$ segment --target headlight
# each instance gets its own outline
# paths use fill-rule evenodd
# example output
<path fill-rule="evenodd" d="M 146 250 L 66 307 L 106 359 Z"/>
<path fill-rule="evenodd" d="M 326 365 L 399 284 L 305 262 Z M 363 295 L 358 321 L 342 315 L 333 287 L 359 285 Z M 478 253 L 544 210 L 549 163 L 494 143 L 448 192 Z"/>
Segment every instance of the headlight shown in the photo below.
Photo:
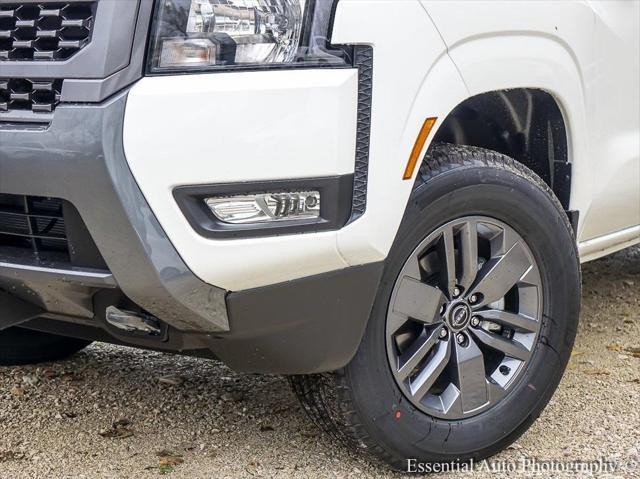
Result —
<path fill-rule="evenodd" d="M 327 37 L 334 2 L 330 0 L 159 0 L 156 5 L 149 63 L 150 72 L 208 70 L 235 67 L 253 67 L 273 65 L 341 65 L 345 63 L 345 50 L 330 47 Z"/>

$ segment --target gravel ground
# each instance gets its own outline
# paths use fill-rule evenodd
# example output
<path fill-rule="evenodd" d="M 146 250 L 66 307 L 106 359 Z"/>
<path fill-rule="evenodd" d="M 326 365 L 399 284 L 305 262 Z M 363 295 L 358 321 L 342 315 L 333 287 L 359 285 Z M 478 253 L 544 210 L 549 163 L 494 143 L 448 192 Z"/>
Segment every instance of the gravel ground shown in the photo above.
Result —
<path fill-rule="evenodd" d="M 299 407 L 284 378 L 237 374 L 216 362 L 96 344 L 67 361 L 27 367 L 0 368 L 0 477 L 155 477 L 164 473 L 172 477 L 396 477 L 393 473 L 345 450 L 317 431 Z M 558 392 L 534 426 L 515 444 L 494 458 L 493 467 L 511 467 L 525 457 L 549 461 L 595 460 L 601 458 L 620 461 L 639 460 L 640 391 L 640 246 L 583 266 L 583 312 L 574 353 Z M 473 477 L 500 477 L 508 474 L 488 472 L 488 465 L 481 465 Z M 614 477 L 639 477 L 640 471 L 615 471 Z M 577 477 L 571 472 L 554 476 Z"/>

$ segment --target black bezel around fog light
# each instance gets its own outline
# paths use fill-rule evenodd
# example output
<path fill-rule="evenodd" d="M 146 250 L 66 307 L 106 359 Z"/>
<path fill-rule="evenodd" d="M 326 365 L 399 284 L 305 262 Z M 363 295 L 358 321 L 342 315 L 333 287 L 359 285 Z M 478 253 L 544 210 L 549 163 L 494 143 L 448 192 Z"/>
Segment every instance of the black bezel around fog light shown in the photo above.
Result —
<path fill-rule="evenodd" d="M 201 236 L 209 238 L 234 238 L 257 237 L 336 230 L 342 228 L 350 217 L 353 187 L 353 174 L 339 176 L 293 180 L 282 180 L 236 183 L 228 183 L 177 187 L 173 191 L 173 195 L 181 210 L 190 224 Z M 232 224 L 219 220 L 206 204 L 205 199 L 212 197 L 303 191 L 318 191 L 320 195 L 320 214 L 318 218 L 268 222 Z"/>
<path fill-rule="evenodd" d="M 160 67 L 161 40 L 172 38 L 211 39 L 215 36 L 215 41 L 224 45 L 224 56 L 235 55 L 235 43 L 232 38 L 221 33 L 185 33 L 192 0 L 156 0 L 150 34 L 146 64 L 146 74 L 151 76 L 158 75 L 232 71 L 244 71 L 271 69 L 320 68 L 349 68 L 353 66 L 353 47 L 345 45 L 331 45 L 330 39 L 336 7 L 338 0 L 307 0 L 302 13 L 300 40 L 296 48 L 296 55 L 288 62 L 238 63 L 223 60 L 220 64 L 189 67 L 182 66 L 172 67 Z M 181 18 L 177 21 L 168 21 L 163 18 L 163 10 L 168 4 L 176 6 L 176 11 L 180 10 Z M 185 25 L 181 30 L 180 25 Z"/>

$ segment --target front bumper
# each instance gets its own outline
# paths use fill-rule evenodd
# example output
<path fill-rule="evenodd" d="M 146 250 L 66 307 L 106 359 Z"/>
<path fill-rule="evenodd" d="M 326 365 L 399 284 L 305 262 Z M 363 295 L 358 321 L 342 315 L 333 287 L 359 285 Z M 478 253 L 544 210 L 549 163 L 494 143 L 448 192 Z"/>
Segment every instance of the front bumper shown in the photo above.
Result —
<path fill-rule="evenodd" d="M 243 371 L 297 374 L 333 370 L 346 364 L 355 353 L 371 310 L 382 269 L 382 263 L 346 268 L 281 283 L 233 292 L 202 282 L 185 264 L 151 210 L 129 168 L 122 144 L 126 91 L 101 104 L 93 105 L 59 105 L 49 126 L 0 123 L 0 193 L 55 197 L 65 199 L 77 209 L 107 266 L 107 270 L 84 269 L 67 266 L 19 263 L 0 256 L 0 330 L 3 318 L 20 313 L 21 326 L 66 335 L 162 350 L 217 357 L 235 369 Z M 125 334 L 112 328 L 104 319 L 104 308 L 123 297 L 160 319 L 166 325 L 163 335 L 157 339 Z"/>
<path fill-rule="evenodd" d="M 128 169 L 122 144 L 122 133 L 126 93 L 122 93 L 104 104 L 90 106 L 68 105 L 58 107 L 51 123 L 45 127 L 21 124 L 0 124 L 0 193 L 45 196 L 61 198 L 73 204 L 80 214 L 119 287 L 129 299 L 181 330 L 211 332 L 229 330 L 224 298 L 225 291 L 200 281 L 187 267 L 164 234 Z M 90 272 L 75 271 L 75 275 L 68 274 L 65 282 L 76 284 L 73 294 L 61 295 L 64 299 L 56 311 L 49 300 L 47 309 L 64 315 L 69 309 L 64 303 L 82 302 L 88 308 L 87 301 L 77 289 L 87 283 Z M 0 274 L 8 281 L 23 276 L 0 265 Z M 49 281 L 45 279 L 36 291 L 44 290 Z M 86 287 L 89 293 L 94 287 L 90 285 Z"/>

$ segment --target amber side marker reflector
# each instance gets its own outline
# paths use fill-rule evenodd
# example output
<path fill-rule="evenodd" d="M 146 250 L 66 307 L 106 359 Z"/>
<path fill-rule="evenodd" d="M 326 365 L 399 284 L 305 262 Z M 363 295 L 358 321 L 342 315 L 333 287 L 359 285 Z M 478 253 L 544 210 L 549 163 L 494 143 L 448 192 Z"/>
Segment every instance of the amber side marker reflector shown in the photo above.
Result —
<path fill-rule="evenodd" d="M 425 120 L 421 129 L 417 137 L 403 175 L 403 180 L 407 180 L 412 178 L 416 166 L 420 157 L 420 154 L 429 135 L 437 119 L 436 117 L 430 117 Z"/>

